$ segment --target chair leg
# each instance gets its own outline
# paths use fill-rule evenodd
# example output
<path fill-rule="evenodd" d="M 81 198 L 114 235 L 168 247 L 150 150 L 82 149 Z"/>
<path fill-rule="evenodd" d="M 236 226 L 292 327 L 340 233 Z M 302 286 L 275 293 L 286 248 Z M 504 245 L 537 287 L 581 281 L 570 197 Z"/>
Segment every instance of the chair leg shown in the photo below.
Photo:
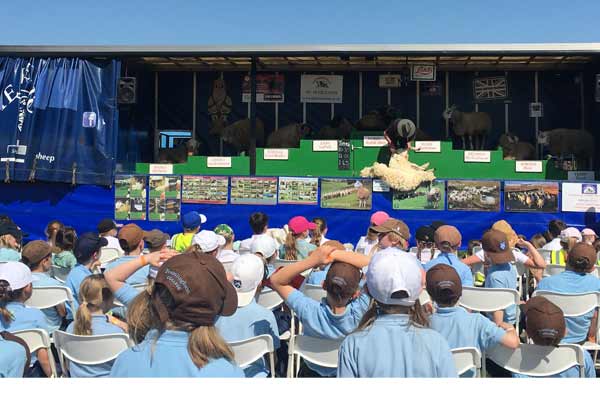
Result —
<path fill-rule="evenodd" d="M 270 351 L 269 356 L 270 368 L 271 374 L 271 378 L 275 378 L 275 366 L 274 353 Z"/>

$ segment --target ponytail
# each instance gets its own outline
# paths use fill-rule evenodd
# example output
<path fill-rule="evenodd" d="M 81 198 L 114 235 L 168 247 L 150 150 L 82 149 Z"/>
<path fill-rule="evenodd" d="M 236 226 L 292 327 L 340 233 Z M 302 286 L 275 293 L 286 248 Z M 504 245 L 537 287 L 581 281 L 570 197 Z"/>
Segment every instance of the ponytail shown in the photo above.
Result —
<path fill-rule="evenodd" d="M 75 315 L 74 334 L 78 335 L 87 336 L 92 335 L 92 312 L 106 309 L 112 305 L 113 295 L 109 288 L 107 283 L 102 274 L 96 274 L 87 277 L 82 281 L 79 292 L 79 296 L 82 302 Z"/>
<path fill-rule="evenodd" d="M 317 217 L 313 218 L 312 222 L 316 224 L 317 226 L 313 232 L 313 235 L 311 239 L 310 243 L 318 247 L 321 245 L 322 237 L 323 237 L 323 233 L 327 227 L 327 223 L 326 222 L 323 218 Z"/>
<path fill-rule="evenodd" d="M 84 301 L 79 307 L 75 315 L 74 334 L 84 336 L 88 336 L 92 335 L 91 312 L 88 307 L 88 303 Z"/>
<path fill-rule="evenodd" d="M 418 299 L 412 307 L 406 307 L 398 305 L 392 305 L 382 304 L 373 299 L 372 299 L 369 307 L 363 316 L 356 330 L 357 331 L 365 330 L 371 326 L 379 315 L 392 314 L 399 314 L 408 312 L 410 322 L 414 326 L 424 328 L 429 328 L 429 319 L 427 313 L 426 314 Z"/>
<path fill-rule="evenodd" d="M 14 293 L 10 287 L 9 283 L 5 280 L 0 280 L 0 317 L 3 323 L 10 324 L 14 318 L 12 314 L 6 309 L 6 304 L 13 301 L 13 297 Z"/>
<path fill-rule="evenodd" d="M 230 361 L 234 361 L 234 355 L 231 349 L 219 334 L 217 331 L 215 325 L 211 326 L 203 326 L 197 327 L 191 331 L 188 342 L 188 351 L 193 362 L 198 368 L 202 368 L 208 363 L 210 359 L 215 359 L 224 358 Z"/>
<path fill-rule="evenodd" d="M 142 342 L 148 332 L 154 326 L 152 317 L 153 311 L 150 298 L 151 296 L 152 290 L 144 290 L 134 298 L 128 306 L 127 314 L 128 330 L 129 336 L 136 344 Z"/>
<path fill-rule="evenodd" d="M 295 235 L 290 231 L 286 234 L 286 238 L 284 244 L 284 260 L 297 260 L 298 256 L 297 255 L 296 241 L 297 235 Z"/>

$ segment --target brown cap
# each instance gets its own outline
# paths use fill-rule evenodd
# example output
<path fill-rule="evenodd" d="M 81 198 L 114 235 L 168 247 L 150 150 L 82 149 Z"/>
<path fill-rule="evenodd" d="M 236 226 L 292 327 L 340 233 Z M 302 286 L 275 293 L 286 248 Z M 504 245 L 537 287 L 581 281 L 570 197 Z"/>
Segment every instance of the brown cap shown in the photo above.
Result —
<path fill-rule="evenodd" d="M 532 298 L 525 304 L 524 309 L 526 317 L 526 330 L 528 337 L 532 339 L 535 344 L 547 346 L 557 346 L 565 335 L 566 327 L 563 311 L 557 306 L 541 295 Z"/>
<path fill-rule="evenodd" d="M 169 239 L 169 235 L 168 235 L 157 229 L 154 229 L 145 233 L 144 239 L 148 244 L 148 248 L 152 249 L 160 247 Z"/>
<path fill-rule="evenodd" d="M 52 249 L 48 243 L 44 241 L 40 240 L 35 240 L 26 244 L 23 249 L 21 253 L 23 260 L 27 265 L 40 263 L 39 262 L 43 259 L 51 254 Z"/>
<path fill-rule="evenodd" d="M 493 224 L 491 229 L 503 232 L 506 236 L 508 242 L 511 249 L 515 247 L 518 240 L 518 236 L 512 227 L 507 221 L 503 220 L 499 220 Z"/>
<path fill-rule="evenodd" d="M 568 252 L 567 263 L 570 269 L 581 272 L 592 269 L 596 263 L 597 259 L 597 254 L 595 248 L 591 245 L 584 242 L 581 242 L 574 245 L 570 251 Z"/>
<path fill-rule="evenodd" d="M 122 248 L 129 251 L 135 249 L 142 240 L 146 234 L 138 225 L 131 223 L 122 227 L 119 232 L 118 235 L 119 242 Z"/>
<path fill-rule="evenodd" d="M 485 232 L 482 238 L 482 248 L 493 264 L 499 264 L 508 263 L 514 261 L 514 256 L 508 242 L 506 234 L 497 230 L 490 230 Z"/>
<path fill-rule="evenodd" d="M 226 277 L 226 273 L 221 263 L 214 257 L 210 255 L 193 251 L 175 256 L 165 262 L 158 271 L 155 282 L 155 286 L 163 286 L 171 293 L 172 301 L 168 307 L 161 300 L 155 289 L 152 298 L 153 303 L 158 312 L 161 322 L 172 320 L 190 323 L 196 326 L 212 326 L 219 315 L 229 316 L 235 313 L 238 303 L 236 290 Z"/>
<path fill-rule="evenodd" d="M 438 248 L 442 249 L 443 245 L 449 245 L 452 249 L 456 249 L 460 246 L 462 241 L 462 237 L 460 233 L 456 227 L 449 225 L 441 225 L 435 232 L 434 236 L 434 240 Z"/>
<path fill-rule="evenodd" d="M 432 266 L 426 273 L 426 289 L 433 301 L 445 303 L 460 298 L 462 295 L 462 282 L 456 270 L 451 266 L 442 263 Z"/>
<path fill-rule="evenodd" d="M 322 287 L 328 292 L 338 296 L 343 299 L 349 298 L 358 290 L 361 277 L 361 272 L 359 268 L 347 263 L 341 262 L 333 262 L 328 271 Z"/>
<path fill-rule="evenodd" d="M 397 234 L 406 240 L 410 239 L 410 232 L 408 226 L 403 221 L 392 218 L 389 218 L 380 225 L 378 226 L 371 226 L 370 230 L 377 233 L 384 233 L 393 232 Z"/>

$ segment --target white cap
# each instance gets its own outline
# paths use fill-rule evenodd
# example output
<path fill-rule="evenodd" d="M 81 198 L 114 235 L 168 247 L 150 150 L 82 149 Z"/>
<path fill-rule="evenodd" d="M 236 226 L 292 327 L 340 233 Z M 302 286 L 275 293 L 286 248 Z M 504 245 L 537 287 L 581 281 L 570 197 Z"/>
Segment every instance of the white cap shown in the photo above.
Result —
<path fill-rule="evenodd" d="M 238 307 L 243 307 L 250 304 L 256 293 L 257 288 L 259 287 L 263 279 L 264 271 L 264 263 L 260 258 L 253 254 L 248 254 L 242 255 L 234 261 L 230 270 L 229 271 L 233 277 L 232 283 L 237 292 L 238 300 Z"/>
<path fill-rule="evenodd" d="M 560 238 L 564 240 L 567 240 L 572 237 L 577 239 L 578 243 L 582 241 L 582 236 L 578 229 L 574 227 L 569 227 L 567 228 L 562 230 L 560 234 Z"/>
<path fill-rule="evenodd" d="M 265 234 L 263 234 L 254 237 L 251 244 L 251 253 L 260 253 L 266 259 L 270 258 L 276 252 L 277 248 L 277 244 L 275 240 L 271 237 Z"/>
<path fill-rule="evenodd" d="M 581 235 L 584 236 L 592 235 L 597 237 L 598 236 L 593 229 L 589 228 L 586 228 L 581 231 Z"/>
<path fill-rule="evenodd" d="M 407 306 L 413 306 L 421 293 L 422 287 L 422 266 L 415 256 L 395 248 L 388 248 L 376 253 L 372 258 L 369 264 L 366 278 L 366 282 L 369 293 L 375 300 L 383 304 Z M 404 297 L 398 298 L 392 298 L 392 294 L 401 291 L 405 292 Z"/>
<path fill-rule="evenodd" d="M 198 245 L 201 251 L 205 253 L 211 252 L 219 247 L 224 246 L 226 242 L 223 236 L 219 235 L 212 231 L 206 230 L 202 230 L 195 235 L 192 240 L 192 244 Z"/>
<path fill-rule="evenodd" d="M 15 262 L 12 261 L 4 263 L 0 263 L 0 280 L 4 280 L 8 282 L 12 290 L 16 290 L 21 289 L 32 283 L 33 280 L 31 270 L 24 264 L 20 262 Z"/>

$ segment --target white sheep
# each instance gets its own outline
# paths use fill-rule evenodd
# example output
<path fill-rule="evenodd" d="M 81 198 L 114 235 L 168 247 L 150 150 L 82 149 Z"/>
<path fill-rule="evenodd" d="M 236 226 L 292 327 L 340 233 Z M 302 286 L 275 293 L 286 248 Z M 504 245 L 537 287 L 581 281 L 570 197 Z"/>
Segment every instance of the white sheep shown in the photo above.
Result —
<path fill-rule="evenodd" d="M 588 131 L 580 129 L 572 129 L 558 128 L 552 130 L 544 131 L 540 131 L 538 135 L 538 143 L 542 145 L 546 145 L 550 154 L 555 157 L 562 157 L 570 155 L 574 155 L 577 160 L 587 160 L 591 168 L 592 164 L 592 158 L 594 154 L 594 141 L 593 137 Z"/>
<path fill-rule="evenodd" d="M 271 148 L 299 148 L 300 144 L 300 140 L 310 132 L 310 127 L 305 124 L 293 123 L 282 127 L 272 132 L 267 139 L 266 147 Z"/>
<path fill-rule="evenodd" d="M 468 136 L 471 150 L 476 149 L 483 149 L 485 142 L 485 137 L 490 134 L 492 125 L 490 115 L 484 112 L 460 112 L 454 104 L 443 112 L 443 118 L 450 120 L 454 133 L 458 136 L 462 137 L 463 145 L 463 149 L 466 149 L 466 142 L 465 138 Z M 476 140 L 474 149 L 473 138 Z M 479 144 L 477 144 L 477 139 L 479 139 Z"/>

